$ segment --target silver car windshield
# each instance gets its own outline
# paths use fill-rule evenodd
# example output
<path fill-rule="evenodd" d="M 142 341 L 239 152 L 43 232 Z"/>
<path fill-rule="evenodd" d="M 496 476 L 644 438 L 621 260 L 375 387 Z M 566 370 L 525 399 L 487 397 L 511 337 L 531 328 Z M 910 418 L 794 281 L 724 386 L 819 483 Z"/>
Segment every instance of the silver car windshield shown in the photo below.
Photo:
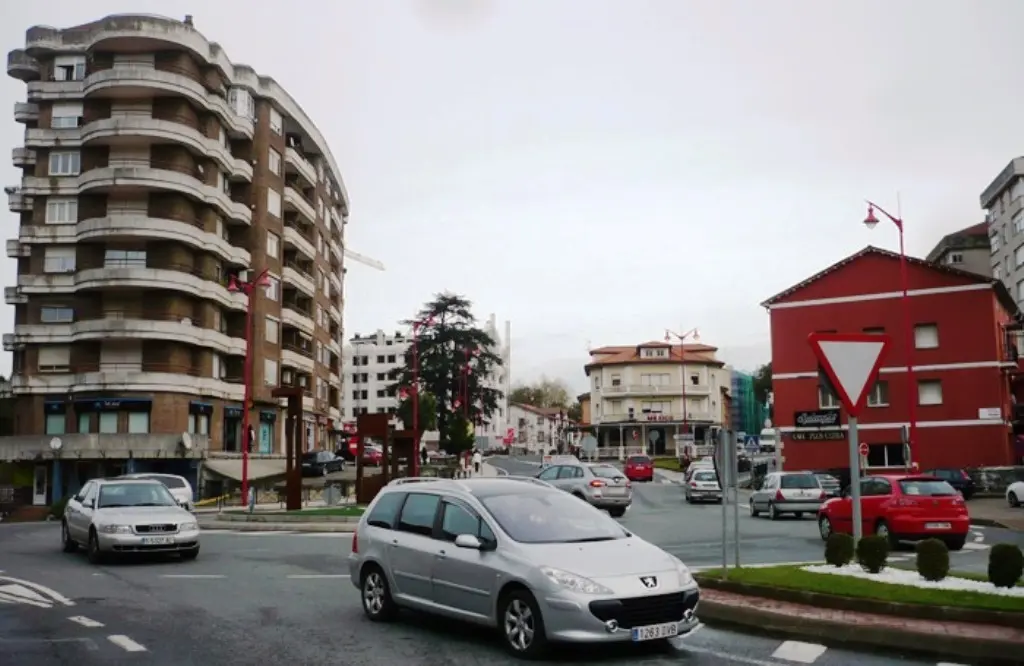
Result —
<path fill-rule="evenodd" d="M 575 543 L 612 540 L 626 538 L 631 535 L 606 513 L 575 497 L 563 492 L 496 495 L 482 498 L 482 502 L 502 529 L 514 541 L 533 544 L 548 543 Z"/>
<path fill-rule="evenodd" d="M 702 481 L 709 482 L 713 481 L 717 482 L 717 477 L 715 473 L 706 471 L 695 472 L 693 479 L 697 481 Z"/>
<path fill-rule="evenodd" d="M 96 508 L 144 507 L 149 506 L 177 506 L 177 503 L 163 484 L 156 482 L 143 483 L 105 484 L 100 487 Z"/>

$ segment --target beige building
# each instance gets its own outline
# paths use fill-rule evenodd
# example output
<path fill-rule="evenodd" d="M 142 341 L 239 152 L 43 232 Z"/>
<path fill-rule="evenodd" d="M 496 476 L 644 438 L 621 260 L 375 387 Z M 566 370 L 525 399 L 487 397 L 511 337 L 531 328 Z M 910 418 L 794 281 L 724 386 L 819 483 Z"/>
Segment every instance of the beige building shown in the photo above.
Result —
<path fill-rule="evenodd" d="M 649 342 L 638 345 L 602 347 L 590 351 L 591 359 L 585 368 L 590 383 L 589 402 L 589 421 L 605 454 L 613 455 L 639 449 L 658 454 L 675 453 L 677 444 L 687 441 L 688 432 L 698 444 L 704 440 L 708 427 L 722 425 L 722 389 L 728 389 L 732 374 L 715 355 L 716 347 L 698 344 L 675 345 L 663 342 Z"/>

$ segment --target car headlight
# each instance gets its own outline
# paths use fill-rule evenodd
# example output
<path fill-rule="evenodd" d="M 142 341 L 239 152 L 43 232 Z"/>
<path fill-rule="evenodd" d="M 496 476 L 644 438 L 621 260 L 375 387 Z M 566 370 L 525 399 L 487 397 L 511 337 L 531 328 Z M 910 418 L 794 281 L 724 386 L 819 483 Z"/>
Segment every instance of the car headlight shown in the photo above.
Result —
<path fill-rule="evenodd" d="M 690 570 L 682 561 L 677 558 L 673 558 L 679 578 L 679 583 L 680 587 L 686 587 L 694 583 L 694 579 Z"/>
<path fill-rule="evenodd" d="M 611 594 L 611 590 L 585 577 L 551 567 L 541 567 L 542 573 L 554 584 L 572 591 L 584 594 L 598 595 Z"/>
<path fill-rule="evenodd" d="M 98 526 L 98 531 L 105 534 L 130 534 L 131 530 L 130 526 L 124 525 L 107 524 Z"/>
<path fill-rule="evenodd" d="M 179 531 L 194 531 L 199 529 L 198 523 L 195 521 L 188 522 L 184 522 L 179 525 Z"/>

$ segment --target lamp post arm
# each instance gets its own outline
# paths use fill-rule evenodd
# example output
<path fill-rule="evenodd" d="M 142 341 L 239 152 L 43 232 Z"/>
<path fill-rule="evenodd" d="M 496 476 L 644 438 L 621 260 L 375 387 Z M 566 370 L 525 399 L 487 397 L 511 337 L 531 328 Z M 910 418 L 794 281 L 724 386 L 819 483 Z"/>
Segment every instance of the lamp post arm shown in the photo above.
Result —
<path fill-rule="evenodd" d="M 903 221 L 898 217 L 891 214 L 882 207 L 867 199 L 866 203 L 871 207 L 882 213 L 887 218 L 892 222 L 902 231 L 903 229 Z"/>

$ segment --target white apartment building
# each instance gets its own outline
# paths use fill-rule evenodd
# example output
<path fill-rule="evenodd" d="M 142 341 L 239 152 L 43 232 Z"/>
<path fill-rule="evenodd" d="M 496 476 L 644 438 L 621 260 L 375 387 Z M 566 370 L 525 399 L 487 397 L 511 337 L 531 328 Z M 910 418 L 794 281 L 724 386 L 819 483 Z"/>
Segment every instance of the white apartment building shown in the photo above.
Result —
<path fill-rule="evenodd" d="M 567 444 L 575 444 L 576 436 L 568 431 L 569 426 L 576 425 L 565 416 L 564 411 L 551 408 L 540 408 L 530 405 L 515 403 L 510 403 L 508 427 L 515 431 L 515 442 L 511 445 L 530 454 L 542 454 L 557 446 L 560 440 Z"/>
<path fill-rule="evenodd" d="M 396 413 L 399 400 L 389 389 L 394 382 L 393 373 L 403 366 L 405 356 L 411 343 L 411 332 L 397 331 L 391 334 L 379 330 L 370 335 L 355 335 L 343 349 L 342 368 L 345 386 L 342 407 L 342 418 L 347 423 L 353 422 L 360 413 Z M 509 407 L 507 397 L 510 391 L 510 365 L 511 359 L 510 322 L 505 322 L 504 336 L 499 334 L 495 317 L 492 313 L 483 329 L 495 340 L 496 346 L 492 351 L 502 359 L 502 364 L 485 381 L 485 385 L 502 392 L 497 411 L 491 415 L 489 423 L 477 428 L 477 437 L 493 441 L 503 439 L 510 424 L 508 415 Z M 428 432 L 423 434 L 426 442 L 438 441 L 438 432 Z M 480 446 L 487 446 L 489 442 L 481 441 Z"/>

